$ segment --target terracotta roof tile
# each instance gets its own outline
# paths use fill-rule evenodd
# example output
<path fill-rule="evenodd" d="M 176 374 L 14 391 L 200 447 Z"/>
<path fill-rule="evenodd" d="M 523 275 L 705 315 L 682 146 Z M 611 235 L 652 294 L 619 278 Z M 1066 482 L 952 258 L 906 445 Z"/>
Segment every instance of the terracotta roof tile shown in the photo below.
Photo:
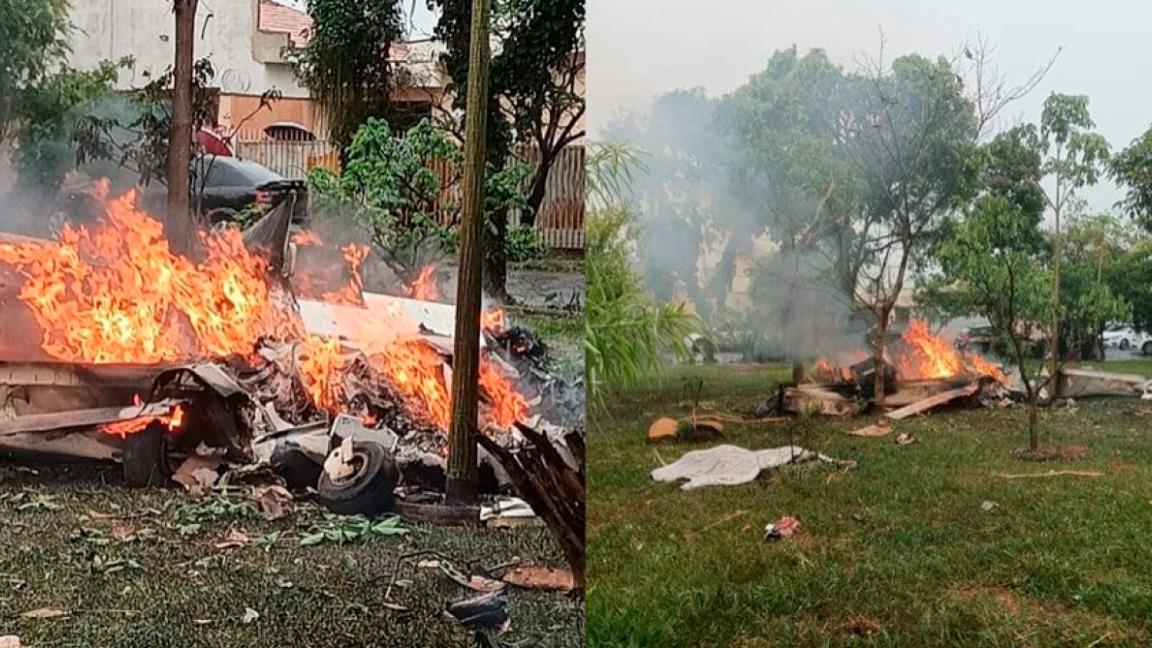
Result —
<path fill-rule="evenodd" d="M 273 0 L 261 0 L 259 8 L 258 30 L 276 33 L 287 33 L 293 45 L 299 47 L 305 45 L 309 39 L 308 32 L 313 24 L 312 18 L 306 13 L 278 3 Z"/>

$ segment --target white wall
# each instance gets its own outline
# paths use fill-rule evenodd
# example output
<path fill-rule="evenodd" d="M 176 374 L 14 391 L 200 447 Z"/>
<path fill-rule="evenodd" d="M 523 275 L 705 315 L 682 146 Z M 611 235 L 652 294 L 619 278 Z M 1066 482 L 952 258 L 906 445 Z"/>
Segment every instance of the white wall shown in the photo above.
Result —
<path fill-rule="evenodd" d="M 102 60 L 114 60 L 131 54 L 137 60 L 134 69 L 122 72 L 118 84 L 120 89 L 139 88 L 164 73 L 173 60 L 174 18 L 170 3 L 165 0 L 72 0 L 71 19 L 76 28 L 72 41 L 71 65 L 78 68 L 91 68 Z M 195 54 L 198 59 L 208 55 L 216 69 L 216 85 L 225 93 L 258 95 L 271 88 L 277 88 L 287 97 L 306 97 L 310 94 L 295 81 L 289 66 L 281 64 L 263 64 L 253 59 L 252 36 L 256 31 L 256 7 L 259 0 L 204 0 L 199 3 L 196 24 Z"/>

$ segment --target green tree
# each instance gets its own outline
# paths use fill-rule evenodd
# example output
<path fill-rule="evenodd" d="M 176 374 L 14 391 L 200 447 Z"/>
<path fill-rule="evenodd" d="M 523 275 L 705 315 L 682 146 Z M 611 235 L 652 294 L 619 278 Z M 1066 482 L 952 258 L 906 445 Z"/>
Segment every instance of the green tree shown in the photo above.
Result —
<path fill-rule="evenodd" d="M 538 154 L 527 198 L 529 210 L 526 223 L 533 224 L 552 164 L 560 150 L 583 135 L 576 126 L 584 111 L 584 98 L 578 91 L 577 81 L 583 70 L 584 0 L 498 0 L 493 7 L 492 37 L 494 41 L 490 72 L 486 149 L 489 170 L 504 168 L 517 143 L 535 145 Z M 428 0 L 429 7 L 441 11 L 435 33 L 447 46 L 444 64 L 451 79 L 457 108 L 463 109 L 467 101 L 466 83 L 468 68 L 469 34 L 472 0 Z M 508 228 L 508 211 L 490 213 L 489 241 L 486 245 L 484 284 L 486 292 L 497 300 L 511 301 L 506 289 L 507 265 L 504 243 Z"/>
<path fill-rule="evenodd" d="M 635 383 L 655 370 L 659 364 L 660 353 L 669 349 L 680 357 L 686 356 L 685 336 L 700 330 L 700 321 L 681 304 L 655 301 L 633 269 L 634 260 L 630 251 L 636 238 L 634 216 L 626 201 L 629 179 L 634 176 L 635 154 L 616 144 L 593 145 L 590 150 L 589 185 L 594 191 L 589 196 L 591 205 L 586 224 L 586 278 L 587 308 L 585 316 L 585 364 L 588 388 L 595 404 L 614 388 Z"/>
<path fill-rule="evenodd" d="M 349 146 L 344 170 L 339 175 L 325 168 L 314 169 L 309 177 L 314 212 L 321 216 L 347 218 L 369 230 L 375 251 L 405 285 L 410 285 L 426 263 L 455 250 L 458 238 L 455 227 L 459 219 L 460 205 L 442 200 L 460 183 L 459 173 L 444 179 L 433 166 L 444 166 L 459 170 L 462 153 L 450 136 L 425 119 L 405 133 L 393 133 L 385 120 L 369 118 L 356 133 Z M 520 205 L 523 197 L 518 188 L 527 172 L 522 165 L 513 165 L 497 172 L 489 171 L 485 180 L 485 209 L 487 213 Z"/>
<path fill-rule="evenodd" d="M 1051 378 L 1040 379 L 1028 365 L 1028 346 L 1036 331 L 1050 317 L 1052 310 L 1052 283 L 1043 248 L 1037 244 L 1037 225 L 1031 216 L 1004 195 L 989 195 L 980 198 L 968 217 L 956 223 L 937 249 L 938 272 L 922 282 L 921 295 L 923 300 L 936 306 L 944 313 L 954 316 L 977 314 L 986 317 L 1011 353 L 1016 370 L 1028 400 L 1029 447 L 1034 453 L 1039 451 L 1038 426 L 1038 403 L 1040 391 Z"/>
<path fill-rule="evenodd" d="M 69 0 L 0 0 L 0 141 L 5 140 L 15 117 L 14 109 L 24 91 L 37 85 L 63 61 L 68 52 L 67 40 L 70 28 L 68 21 Z"/>
<path fill-rule="evenodd" d="M 1098 179 L 1108 158 L 1109 146 L 1104 137 L 1092 130 L 1095 125 L 1088 112 L 1089 98 L 1083 95 L 1068 95 L 1053 93 L 1044 102 L 1040 126 L 1040 144 L 1044 157 L 1042 168 L 1043 176 L 1052 178 L 1055 189 L 1045 194 L 1048 206 L 1052 209 L 1055 219 L 1052 241 L 1053 312 L 1050 338 L 1053 342 L 1049 371 L 1055 374 L 1059 365 L 1061 331 L 1061 268 L 1062 246 L 1061 218 L 1080 188 L 1094 184 Z"/>
<path fill-rule="evenodd" d="M 842 286 L 853 289 L 853 302 L 870 314 L 876 325 L 873 331 L 873 362 L 883 366 L 888 328 L 894 308 L 917 261 L 924 258 L 951 215 L 974 196 L 979 166 L 976 143 L 979 132 L 975 110 L 948 62 L 912 55 L 894 59 L 889 70 L 879 61 L 870 70 L 851 79 L 849 111 L 837 131 L 842 153 L 860 180 L 862 208 L 851 224 L 853 246 L 842 251 L 836 265 Z M 879 402 L 886 387 L 880 372 L 873 397 Z"/>
<path fill-rule="evenodd" d="M 358 129 L 370 117 L 391 118 L 391 92 L 402 82 L 390 62 L 392 45 L 403 38 L 403 14 L 400 2 L 396 0 L 308 0 L 308 12 L 313 20 L 311 38 L 304 48 L 294 53 L 298 65 L 296 73 L 324 110 L 333 140 L 342 148 L 349 145 Z"/>
<path fill-rule="evenodd" d="M 13 107 L 20 125 L 16 135 L 15 165 L 22 184 L 39 190 L 46 196 L 54 194 L 67 173 L 76 167 L 78 157 L 83 159 L 86 153 L 81 148 L 85 127 L 111 95 L 120 64 L 103 61 L 95 70 L 83 71 L 65 67 L 43 78 L 37 85 L 27 88 L 16 97 Z"/>
<path fill-rule="evenodd" d="M 1125 196 L 1118 205 L 1121 209 L 1147 231 L 1152 231 L 1152 129 L 1149 129 L 1111 159 L 1108 166 L 1108 174 L 1118 184 L 1126 188 Z"/>

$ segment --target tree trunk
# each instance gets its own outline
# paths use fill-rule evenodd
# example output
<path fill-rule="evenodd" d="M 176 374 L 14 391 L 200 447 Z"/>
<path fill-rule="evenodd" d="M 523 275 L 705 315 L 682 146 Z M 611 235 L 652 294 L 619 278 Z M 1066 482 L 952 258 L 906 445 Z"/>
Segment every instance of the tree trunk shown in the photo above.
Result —
<path fill-rule="evenodd" d="M 883 401 L 886 391 L 885 353 L 887 333 L 889 326 L 890 306 L 885 305 L 878 318 L 876 334 L 873 340 L 873 359 L 874 371 L 873 400 L 879 406 Z"/>
<path fill-rule="evenodd" d="M 498 303 L 507 304 L 513 301 L 507 290 L 507 257 L 504 243 L 508 228 L 508 215 L 507 210 L 501 209 L 495 211 L 490 215 L 490 219 L 496 231 L 494 233 L 485 229 L 483 233 L 486 243 L 486 251 L 484 259 L 483 285 L 485 294 Z"/>
<path fill-rule="evenodd" d="M 475 436 L 478 408 L 479 348 L 481 302 L 481 276 L 484 247 L 484 189 L 486 128 L 488 99 L 489 27 L 489 0 L 480 0 L 472 5 L 469 73 L 464 146 L 463 205 L 460 233 L 459 279 L 457 289 L 452 385 L 452 408 L 446 490 L 446 501 L 450 504 L 470 504 L 477 502 L 477 442 Z"/>
<path fill-rule="evenodd" d="M 194 59 L 195 17 L 198 0 L 173 0 L 175 19 L 175 55 L 171 117 L 166 172 L 167 190 L 167 232 L 171 248 L 178 253 L 191 256 L 196 247 L 196 228 L 190 208 L 190 172 L 193 132 L 192 80 Z"/>
<path fill-rule="evenodd" d="M 535 228 L 536 219 L 540 212 L 544 198 L 546 194 L 547 182 L 553 162 L 553 156 L 547 151 L 542 150 L 530 190 L 526 200 L 527 208 L 521 219 L 521 224 L 526 227 Z"/>
<path fill-rule="evenodd" d="M 1029 396 L 1028 427 L 1029 431 L 1029 446 L 1031 451 L 1038 451 L 1039 447 L 1038 434 L 1038 392 L 1031 392 Z"/>
<path fill-rule="evenodd" d="M 1062 243 L 1061 226 L 1060 220 L 1062 207 L 1061 191 L 1062 187 L 1062 177 L 1057 173 L 1055 195 L 1056 199 L 1053 204 L 1055 220 L 1053 247 L 1053 319 L 1051 328 L 1050 359 L 1049 372 L 1052 388 L 1050 392 L 1053 398 L 1058 397 L 1059 382 L 1058 373 L 1060 365 L 1061 341 L 1061 308 L 1060 295 Z"/>

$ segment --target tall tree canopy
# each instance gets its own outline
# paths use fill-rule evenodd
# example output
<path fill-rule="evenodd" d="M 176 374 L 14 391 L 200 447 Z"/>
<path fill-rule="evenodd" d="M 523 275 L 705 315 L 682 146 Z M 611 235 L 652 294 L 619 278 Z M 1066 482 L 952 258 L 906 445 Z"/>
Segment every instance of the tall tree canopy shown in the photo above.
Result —
<path fill-rule="evenodd" d="M 68 50 L 67 40 L 69 25 L 67 16 L 69 5 L 68 0 L 0 0 L 0 140 L 5 139 L 13 117 L 14 105 L 22 91 L 44 79 L 63 59 Z"/>
<path fill-rule="evenodd" d="M 391 46 L 403 38 L 403 15 L 400 0 L 308 0 L 308 11 L 314 22 L 309 43 L 298 54 L 298 75 L 325 111 L 333 140 L 343 147 L 348 145 L 359 127 L 370 117 L 388 118 L 391 105 L 391 93 L 397 82 L 390 60 Z"/>
<path fill-rule="evenodd" d="M 486 144 L 489 172 L 493 173 L 505 166 L 516 142 L 535 144 L 540 148 L 532 187 L 539 185 L 541 193 L 531 192 L 529 206 L 537 210 L 540 205 L 531 203 L 531 199 L 543 200 L 543 184 L 556 153 L 579 135 L 575 123 L 583 113 L 584 99 L 576 90 L 574 75 L 581 73 L 585 11 L 584 0 L 495 0 L 493 12 L 493 55 L 491 60 Z M 469 34 L 472 0 L 428 0 L 428 7 L 441 12 L 435 33 L 447 46 L 444 63 L 450 77 L 457 107 L 462 109 L 467 102 L 466 83 L 468 68 Z M 507 233 L 507 210 L 490 213 L 489 241 L 486 245 L 484 284 L 489 295 L 507 300 L 504 243 Z M 527 222 L 532 223 L 534 211 Z"/>

